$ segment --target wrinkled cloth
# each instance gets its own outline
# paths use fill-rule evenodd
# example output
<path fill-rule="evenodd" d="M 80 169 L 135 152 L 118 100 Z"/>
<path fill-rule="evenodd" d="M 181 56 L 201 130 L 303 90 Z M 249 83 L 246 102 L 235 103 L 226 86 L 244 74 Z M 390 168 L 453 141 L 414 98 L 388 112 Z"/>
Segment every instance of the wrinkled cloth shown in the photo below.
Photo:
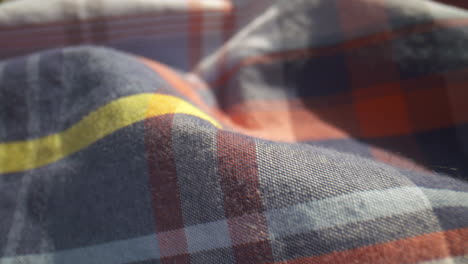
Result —
<path fill-rule="evenodd" d="M 0 263 L 163 263 L 238 264 L 261 263 L 290 264 L 319 263 L 468 263 L 468 13 L 465 1 L 383 0 L 137 0 L 133 1 L 113 0 L 19 0 L 0 4 Z"/>

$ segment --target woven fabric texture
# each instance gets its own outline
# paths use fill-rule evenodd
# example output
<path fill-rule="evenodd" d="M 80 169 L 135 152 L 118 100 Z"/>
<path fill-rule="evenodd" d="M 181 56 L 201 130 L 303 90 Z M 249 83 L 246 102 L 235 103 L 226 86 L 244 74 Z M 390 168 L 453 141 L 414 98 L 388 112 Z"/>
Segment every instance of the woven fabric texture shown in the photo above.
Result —
<path fill-rule="evenodd" d="M 234 264 L 382 263 L 457 264 L 468 263 L 468 10 L 465 1 L 383 0 L 56 0 L 19 0 L 0 3 L 0 263 L 143 264 L 155 263 Z"/>

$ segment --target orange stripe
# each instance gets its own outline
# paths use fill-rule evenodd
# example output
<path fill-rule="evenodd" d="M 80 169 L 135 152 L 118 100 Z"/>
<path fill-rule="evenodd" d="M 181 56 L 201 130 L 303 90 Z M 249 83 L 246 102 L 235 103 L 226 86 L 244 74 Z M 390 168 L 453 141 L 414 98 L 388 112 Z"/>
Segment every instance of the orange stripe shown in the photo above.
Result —
<path fill-rule="evenodd" d="M 177 73 L 172 70 L 168 67 L 161 64 L 155 61 L 142 57 L 137 57 L 139 60 L 159 75 L 173 88 L 187 98 L 198 107 L 205 112 L 221 123 L 223 127 L 230 128 L 236 127 L 236 131 L 241 131 L 246 132 L 242 128 L 238 128 L 230 119 L 226 114 L 215 108 L 208 106 L 202 99 L 199 95 L 193 88 L 191 84 L 186 81 Z"/>
<path fill-rule="evenodd" d="M 465 100 L 468 96 L 468 81 L 461 78 L 468 74 L 468 69 L 465 69 L 446 73 L 442 76 L 449 82 L 434 82 L 434 75 L 399 83 L 387 84 L 361 89 L 355 89 L 352 93 L 344 93 L 325 97 L 270 101 L 266 100 L 250 101 L 236 105 L 228 109 L 227 113 L 237 125 L 256 132 L 254 134 L 263 138 L 283 140 L 287 141 L 302 140 L 337 139 L 351 136 L 365 138 L 369 138 L 404 135 L 416 132 L 421 132 L 448 127 L 458 124 L 468 123 L 468 105 Z M 353 95 L 354 107 L 350 102 Z M 401 90 L 400 85 L 407 87 Z M 374 91 L 368 94 L 364 91 Z"/>
<path fill-rule="evenodd" d="M 290 142 L 312 140 L 340 139 L 349 137 L 349 131 L 335 125 L 332 119 L 338 120 L 342 125 L 346 123 L 349 130 L 356 130 L 357 128 L 352 126 L 354 123 L 349 113 L 352 113 L 351 105 L 345 105 L 339 107 L 324 109 L 317 111 L 310 111 L 306 109 L 295 110 L 271 111 L 257 111 L 245 113 L 234 114 L 230 116 L 237 125 L 248 130 L 249 135 L 266 139 Z"/>
<path fill-rule="evenodd" d="M 321 56 L 330 55 L 345 51 L 349 51 L 366 46 L 378 44 L 386 41 L 390 41 L 408 35 L 427 32 L 438 28 L 462 26 L 468 25 L 468 19 L 452 19 L 448 20 L 442 20 L 414 26 L 391 32 L 392 31 L 378 33 L 368 36 L 358 38 L 338 44 L 315 48 L 294 50 L 278 52 L 256 56 L 252 56 L 244 59 L 230 69 L 220 74 L 219 78 L 212 82 L 210 86 L 217 87 L 226 83 L 230 78 L 244 67 L 251 66 L 257 64 L 264 64 L 273 62 L 277 60 L 288 59 L 292 59 L 300 57 Z"/>
<path fill-rule="evenodd" d="M 279 262 L 277 264 L 319 264 L 362 263 L 378 263 L 393 264 L 414 263 L 451 257 L 462 256 L 468 254 L 468 228 L 435 233 L 403 239 L 387 243 L 354 249 L 340 252 L 332 253 L 327 255 L 317 256 Z"/>

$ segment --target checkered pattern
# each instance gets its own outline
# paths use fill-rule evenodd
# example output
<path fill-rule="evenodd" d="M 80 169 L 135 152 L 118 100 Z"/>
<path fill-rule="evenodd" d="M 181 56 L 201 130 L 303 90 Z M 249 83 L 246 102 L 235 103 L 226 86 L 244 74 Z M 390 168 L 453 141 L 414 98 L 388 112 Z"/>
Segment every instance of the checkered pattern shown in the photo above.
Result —
<path fill-rule="evenodd" d="M 468 12 L 463 1 L 385 0 L 236 0 L 143 0 L 43 1 L 25 0 L 0 3 L 0 104 L 0 263 L 201 263 L 261 263 L 288 264 L 325 263 L 468 263 L 468 90 L 466 84 L 468 73 Z M 64 47 L 78 44 L 96 44 L 92 46 Z"/>

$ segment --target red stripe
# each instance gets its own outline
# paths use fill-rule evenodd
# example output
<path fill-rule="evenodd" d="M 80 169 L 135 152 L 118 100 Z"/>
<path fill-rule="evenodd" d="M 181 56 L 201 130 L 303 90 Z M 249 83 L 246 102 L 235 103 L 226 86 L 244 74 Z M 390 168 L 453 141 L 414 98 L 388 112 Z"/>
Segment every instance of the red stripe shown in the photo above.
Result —
<path fill-rule="evenodd" d="M 272 262 L 273 258 L 270 244 L 266 241 L 258 242 L 268 237 L 266 220 L 263 214 L 264 209 L 259 191 L 258 172 L 256 160 L 256 150 L 255 143 L 251 138 L 240 136 L 241 135 L 219 130 L 217 136 L 218 172 L 220 177 L 222 190 L 224 194 L 224 200 L 225 214 L 228 219 L 231 239 L 234 243 L 234 247 L 237 263 L 263 263 L 258 261 L 259 256 L 268 262 Z"/>
<path fill-rule="evenodd" d="M 161 259 L 162 263 L 174 263 L 171 257 L 175 255 L 181 255 L 180 257 L 187 253 L 187 243 L 184 228 L 179 189 L 177 181 L 177 176 L 175 164 L 174 153 L 172 147 L 172 129 L 173 115 L 167 115 L 151 118 L 145 120 L 145 138 L 150 179 L 151 193 L 157 234 L 160 247 L 161 256 L 169 258 Z"/>
<path fill-rule="evenodd" d="M 164 116 L 147 119 L 145 123 L 145 135 L 147 148 L 148 162 L 151 177 L 151 181 L 153 200 L 155 208 L 155 214 L 157 225 L 157 231 L 161 232 L 184 228 L 181 210 L 179 192 L 177 181 L 177 177 L 175 165 L 174 154 L 172 148 L 172 135 L 171 137 L 172 127 L 173 115 L 166 115 Z"/>
<path fill-rule="evenodd" d="M 422 90 L 416 90 L 407 92 L 406 101 L 408 107 L 410 121 L 414 131 L 428 131 L 432 129 L 444 127 L 449 127 L 455 124 L 465 123 L 461 120 L 454 120 L 455 109 L 452 109 L 452 102 L 449 97 L 449 93 L 451 90 L 456 91 L 461 91 L 460 95 L 467 90 L 466 88 L 462 89 L 454 89 L 454 87 L 449 85 L 445 87 L 442 79 L 442 83 L 427 84 Z M 465 107 L 458 110 L 460 114 L 468 115 L 468 107 Z M 465 92 L 465 99 L 468 98 L 468 92 Z M 466 117 L 465 122 L 468 120 Z"/>
<path fill-rule="evenodd" d="M 190 260 L 190 255 L 188 254 L 184 254 L 182 255 L 175 256 L 169 257 L 164 257 L 160 259 L 161 262 L 159 263 L 164 264 L 184 264 L 191 263 Z M 154 262 L 157 263 L 159 262 Z"/>
<path fill-rule="evenodd" d="M 224 193 L 226 209 L 226 215 L 228 218 L 241 216 L 245 214 L 263 212 L 263 207 L 260 195 L 258 191 L 259 186 L 257 173 L 256 152 L 255 143 L 249 138 L 225 131 L 218 131 L 217 139 L 218 145 L 218 160 L 219 172 L 221 179 L 221 186 Z"/>
<path fill-rule="evenodd" d="M 233 247 L 235 252 L 236 263 L 249 264 L 262 264 L 273 263 L 274 260 L 272 254 L 271 246 L 268 241 L 262 241 L 260 242 L 236 246 Z"/>
<path fill-rule="evenodd" d="M 92 35 L 91 35 L 93 43 L 105 43 L 109 42 L 109 28 L 107 23 L 103 22 L 104 23 L 91 23 L 90 28 L 89 26 Z"/>
<path fill-rule="evenodd" d="M 356 114 L 358 119 L 360 130 L 359 136 L 365 138 L 386 137 L 391 136 L 412 134 L 414 132 L 410 118 L 409 113 L 404 94 L 398 93 L 399 94 L 384 96 L 373 99 L 359 101 L 355 103 Z"/>
<path fill-rule="evenodd" d="M 66 43 L 67 44 L 72 45 L 80 43 L 86 43 L 82 29 L 81 24 L 77 21 L 75 27 L 64 26 L 64 30 L 66 38 L 65 37 Z M 11 42 L 11 44 L 9 40 L 10 45 L 17 46 L 15 45 L 19 44 L 14 41 Z M 29 44 L 33 44 L 35 42 L 29 42 Z"/>
<path fill-rule="evenodd" d="M 363 263 L 361 264 L 369 263 L 396 264 L 415 263 L 446 258 L 451 257 L 464 256 L 468 254 L 468 228 L 434 233 L 381 244 L 323 255 L 279 262 L 277 264 L 318 264 Z"/>

